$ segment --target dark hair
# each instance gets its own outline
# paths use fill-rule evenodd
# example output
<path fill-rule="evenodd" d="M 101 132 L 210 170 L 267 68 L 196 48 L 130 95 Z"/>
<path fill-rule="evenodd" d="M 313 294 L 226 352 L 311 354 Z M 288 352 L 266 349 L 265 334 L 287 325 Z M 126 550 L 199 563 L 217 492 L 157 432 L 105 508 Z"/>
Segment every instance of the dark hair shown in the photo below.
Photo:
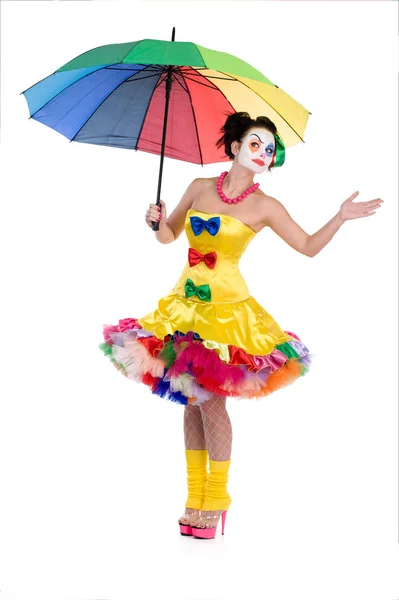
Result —
<path fill-rule="evenodd" d="M 224 113 L 227 117 L 224 125 L 220 130 L 223 134 L 216 143 L 216 147 L 220 148 L 223 144 L 225 148 L 225 153 L 230 159 L 234 160 L 235 157 L 231 150 L 231 146 L 232 142 L 236 141 L 240 143 L 248 130 L 254 127 L 263 127 L 274 135 L 277 133 L 277 129 L 274 123 L 266 116 L 259 116 L 253 120 L 247 112 L 236 112 L 234 113 Z"/>

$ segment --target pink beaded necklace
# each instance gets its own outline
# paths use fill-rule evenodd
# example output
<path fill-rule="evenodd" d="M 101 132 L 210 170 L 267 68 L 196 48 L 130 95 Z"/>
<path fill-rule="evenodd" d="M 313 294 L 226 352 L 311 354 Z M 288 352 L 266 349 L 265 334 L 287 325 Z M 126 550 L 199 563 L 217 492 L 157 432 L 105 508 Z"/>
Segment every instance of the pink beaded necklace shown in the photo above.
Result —
<path fill-rule="evenodd" d="M 260 183 L 255 183 L 240 195 L 236 197 L 231 199 L 226 197 L 222 190 L 222 183 L 228 172 L 226 171 L 222 172 L 218 179 L 217 184 L 217 190 L 220 197 L 223 201 L 229 204 L 234 204 L 244 199 L 248 195 L 254 191 L 259 187 Z"/>

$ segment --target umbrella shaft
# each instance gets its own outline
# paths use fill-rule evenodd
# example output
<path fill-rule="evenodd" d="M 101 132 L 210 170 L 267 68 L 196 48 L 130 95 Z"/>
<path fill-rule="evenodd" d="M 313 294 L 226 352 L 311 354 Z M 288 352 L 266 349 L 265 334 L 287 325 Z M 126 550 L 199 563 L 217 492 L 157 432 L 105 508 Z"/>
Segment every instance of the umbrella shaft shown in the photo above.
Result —
<path fill-rule="evenodd" d="M 167 120 L 169 104 L 170 93 L 171 89 L 172 73 L 172 66 L 168 66 L 168 72 L 166 84 L 166 95 L 165 108 L 163 130 L 161 147 L 160 162 L 160 166 L 158 183 L 157 198 L 156 202 L 158 205 L 160 198 L 161 186 L 163 167 L 164 154 L 166 137 Z"/>

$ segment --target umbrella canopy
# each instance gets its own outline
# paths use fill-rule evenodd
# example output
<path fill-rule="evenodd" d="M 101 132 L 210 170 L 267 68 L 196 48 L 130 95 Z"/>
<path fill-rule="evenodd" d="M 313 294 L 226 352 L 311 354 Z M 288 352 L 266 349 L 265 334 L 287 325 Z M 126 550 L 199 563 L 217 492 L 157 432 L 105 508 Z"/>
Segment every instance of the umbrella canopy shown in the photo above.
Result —
<path fill-rule="evenodd" d="M 72 141 L 139 150 L 203 165 L 230 160 L 222 149 L 216 149 L 215 144 L 226 118 L 226 113 L 246 111 L 253 117 L 261 115 L 268 116 L 275 124 L 286 148 L 302 141 L 309 114 L 306 109 L 256 69 L 233 55 L 206 48 L 195 43 L 144 39 L 137 41 L 103 46 L 90 50 L 75 58 L 44 79 L 23 92 L 28 104 L 30 117 L 57 131 Z M 166 135 L 162 138 L 165 110 L 165 100 L 168 80 L 170 89 Z"/>

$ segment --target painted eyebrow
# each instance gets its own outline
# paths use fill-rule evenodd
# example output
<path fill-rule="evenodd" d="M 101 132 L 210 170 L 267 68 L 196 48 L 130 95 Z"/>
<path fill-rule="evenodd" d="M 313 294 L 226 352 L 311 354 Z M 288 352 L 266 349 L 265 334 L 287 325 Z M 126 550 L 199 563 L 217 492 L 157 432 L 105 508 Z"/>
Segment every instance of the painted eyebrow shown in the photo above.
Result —
<path fill-rule="evenodd" d="M 263 142 L 257 134 L 253 133 L 250 135 L 253 135 L 257 137 L 262 144 Z"/>
<path fill-rule="evenodd" d="M 253 135 L 257 137 L 261 143 L 264 143 L 257 134 L 253 133 L 250 135 Z M 272 148 L 274 151 L 274 144 L 272 143 L 268 143 L 270 144 L 266 147 L 268 148 Z"/>

